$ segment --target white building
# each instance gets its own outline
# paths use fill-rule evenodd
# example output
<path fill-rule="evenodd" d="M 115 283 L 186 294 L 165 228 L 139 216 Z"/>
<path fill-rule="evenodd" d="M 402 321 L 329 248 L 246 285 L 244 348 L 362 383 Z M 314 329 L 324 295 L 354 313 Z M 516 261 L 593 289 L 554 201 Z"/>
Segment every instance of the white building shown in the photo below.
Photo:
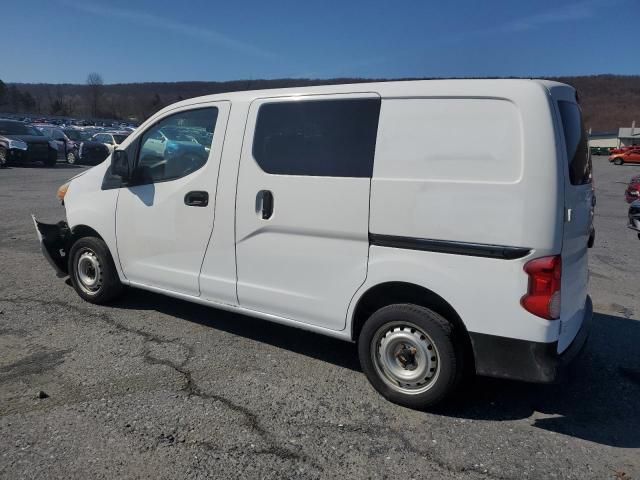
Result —
<path fill-rule="evenodd" d="M 640 127 L 635 127 L 635 123 L 634 121 L 631 128 L 623 127 L 619 128 L 618 137 L 618 146 L 623 146 L 640 145 Z"/>
<path fill-rule="evenodd" d="M 617 148 L 619 140 L 618 137 L 618 132 L 595 132 L 589 131 L 589 148 L 601 148 L 606 149 L 613 148 Z"/>

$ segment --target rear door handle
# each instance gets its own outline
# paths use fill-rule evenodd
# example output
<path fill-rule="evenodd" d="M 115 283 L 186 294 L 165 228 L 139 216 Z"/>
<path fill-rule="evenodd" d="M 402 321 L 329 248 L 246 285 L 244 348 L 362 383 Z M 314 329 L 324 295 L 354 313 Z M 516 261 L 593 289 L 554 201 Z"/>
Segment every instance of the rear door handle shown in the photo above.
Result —
<path fill-rule="evenodd" d="M 261 212 L 261 216 L 263 220 L 267 220 L 271 217 L 273 213 L 274 203 L 273 195 L 271 191 L 267 190 L 260 190 L 257 195 L 257 201 L 261 206 L 260 208 Z"/>
<path fill-rule="evenodd" d="M 185 205 L 189 206 L 204 207 L 208 205 L 209 196 L 208 192 L 204 191 L 192 191 L 185 194 L 184 201 Z"/>

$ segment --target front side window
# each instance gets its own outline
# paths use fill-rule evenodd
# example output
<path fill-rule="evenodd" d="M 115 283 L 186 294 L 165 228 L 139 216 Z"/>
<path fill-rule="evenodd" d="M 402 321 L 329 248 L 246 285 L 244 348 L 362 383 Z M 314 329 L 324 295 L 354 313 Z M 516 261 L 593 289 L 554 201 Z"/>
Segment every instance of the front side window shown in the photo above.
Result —
<path fill-rule="evenodd" d="M 592 179 L 592 164 L 590 152 L 588 146 L 588 138 L 583 124 L 581 111 L 579 106 L 575 103 L 567 101 L 559 101 L 558 104 L 562 121 L 568 160 L 569 162 L 569 177 L 572 185 L 580 185 L 590 183 Z"/>
<path fill-rule="evenodd" d="M 212 145 L 213 135 L 219 110 L 214 107 L 180 112 L 163 119 L 147 130 L 141 137 L 137 165 L 139 176 L 143 183 L 151 183 L 176 179 L 187 175 L 201 168 L 207 161 Z M 206 141 L 199 141 L 190 133 L 194 130 L 207 132 Z"/>
<path fill-rule="evenodd" d="M 324 100 L 296 101 L 264 104 L 260 107 L 256 123 L 252 152 L 255 159 L 262 170 L 269 174 L 340 177 L 368 177 L 372 175 L 380 106 L 380 99 L 342 99 L 340 100 Z"/>

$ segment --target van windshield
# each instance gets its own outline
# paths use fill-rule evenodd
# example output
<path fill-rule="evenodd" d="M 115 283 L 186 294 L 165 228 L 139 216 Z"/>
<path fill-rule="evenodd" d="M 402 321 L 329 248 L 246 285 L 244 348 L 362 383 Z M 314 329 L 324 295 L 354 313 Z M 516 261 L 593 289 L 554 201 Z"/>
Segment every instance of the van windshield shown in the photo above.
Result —
<path fill-rule="evenodd" d="M 592 179 L 592 165 L 591 156 L 588 147 L 587 135 L 583 124 L 581 112 L 579 106 L 575 103 L 567 101 L 559 101 L 558 104 L 562 121 L 567 152 L 567 157 L 569 161 L 569 174 L 571 185 L 579 185 L 591 183 Z"/>

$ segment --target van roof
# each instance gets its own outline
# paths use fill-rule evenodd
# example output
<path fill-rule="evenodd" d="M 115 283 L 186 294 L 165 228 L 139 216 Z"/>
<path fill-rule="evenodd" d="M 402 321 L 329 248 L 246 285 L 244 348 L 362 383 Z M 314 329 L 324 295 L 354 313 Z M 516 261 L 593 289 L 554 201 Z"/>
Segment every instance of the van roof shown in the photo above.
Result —
<path fill-rule="evenodd" d="M 535 88 L 543 87 L 549 91 L 556 90 L 574 89 L 568 85 L 556 81 L 533 79 L 440 79 L 436 80 L 416 80 L 320 85 L 289 88 L 253 90 L 227 92 L 191 98 L 165 107 L 161 112 L 172 110 L 176 108 L 207 102 L 224 100 L 231 101 L 250 102 L 255 99 L 297 95 L 313 95 L 351 93 L 370 93 L 375 92 L 384 97 L 480 95 L 501 96 L 501 92 L 527 84 Z"/>

